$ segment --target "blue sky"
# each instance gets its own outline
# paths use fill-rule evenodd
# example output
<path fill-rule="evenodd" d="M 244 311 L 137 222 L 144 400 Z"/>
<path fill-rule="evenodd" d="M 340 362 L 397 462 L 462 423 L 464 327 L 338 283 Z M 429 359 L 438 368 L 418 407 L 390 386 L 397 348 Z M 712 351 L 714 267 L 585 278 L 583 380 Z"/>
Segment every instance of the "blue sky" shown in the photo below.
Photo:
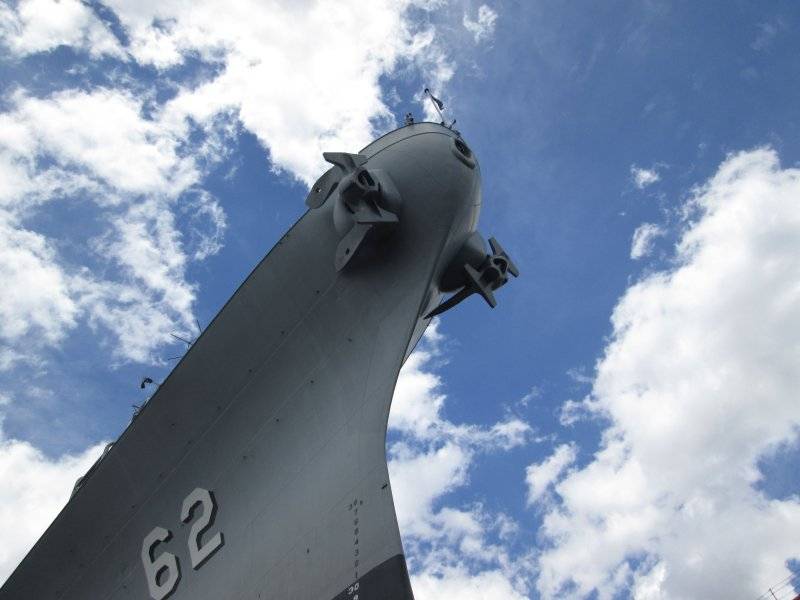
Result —
<path fill-rule="evenodd" d="M 473 298 L 441 318 L 400 376 L 388 447 L 401 527 L 418 598 L 680 598 L 758 595 L 799 573 L 800 500 L 797 479 L 800 371 L 800 160 L 798 7 L 792 2 L 473 3 L 469 2 L 248 4 L 224 11 L 213 3 L 153 3 L 32 0 L 0 4 L 0 470 L 0 525 L 10 541 L 0 552 L 0 578 L 6 576 L 67 499 L 72 483 L 129 421 L 133 407 L 147 398 L 137 385 L 144 375 L 161 380 L 185 348 L 171 333 L 190 338 L 212 318 L 265 252 L 303 212 L 306 186 L 323 170 L 322 150 L 353 151 L 400 123 L 405 112 L 425 115 L 420 90 L 432 86 L 481 162 L 484 204 L 479 230 L 502 241 L 523 274 L 500 292 L 495 311 Z"/>

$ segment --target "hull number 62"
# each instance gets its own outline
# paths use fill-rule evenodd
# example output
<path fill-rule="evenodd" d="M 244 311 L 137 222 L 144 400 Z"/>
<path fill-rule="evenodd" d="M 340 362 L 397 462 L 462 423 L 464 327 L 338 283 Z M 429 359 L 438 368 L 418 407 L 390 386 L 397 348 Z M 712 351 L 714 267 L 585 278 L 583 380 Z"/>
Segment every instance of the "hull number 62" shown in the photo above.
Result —
<path fill-rule="evenodd" d="M 222 532 L 217 532 L 201 544 L 201 537 L 213 524 L 217 506 L 211 491 L 201 488 L 195 488 L 183 501 L 180 514 L 180 518 L 183 523 L 194 521 L 189 533 L 188 543 L 189 555 L 192 568 L 197 570 L 223 545 L 224 541 Z M 170 530 L 157 526 L 143 540 L 141 555 L 150 595 L 153 600 L 164 600 L 175 590 L 181 577 L 179 557 L 165 550 L 156 556 L 156 550 L 160 544 L 168 542 L 173 536 Z M 202 512 L 198 513 L 197 508 L 202 506 Z"/>

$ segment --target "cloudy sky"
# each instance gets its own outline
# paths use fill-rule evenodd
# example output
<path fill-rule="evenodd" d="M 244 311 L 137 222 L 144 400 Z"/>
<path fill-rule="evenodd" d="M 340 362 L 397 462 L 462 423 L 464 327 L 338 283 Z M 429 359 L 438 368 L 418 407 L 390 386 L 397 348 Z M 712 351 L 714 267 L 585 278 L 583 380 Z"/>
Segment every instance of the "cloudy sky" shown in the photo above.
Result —
<path fill-rule="evenodd" d="M 494 312 L 473 297 L 436 323 L 405 366 L 395 395 L 388 450 L 401 530 L 418 600 L 521 598 L 757 598 L 773 586 L 778 599 L 793 597 L 793 577 L 800 579 L 800 138 L 800 9 L 796 3 L 617 1 L 598 3 L 436 1 L 361 2 L 177 1 L 1 0 L 0 5 L 0 484 L 0 581 L 4 580 L 65 502 L 75 480 L 128 423 L 142 376 L 163 379 L 186 348 L 173 334 L 190 339 L 210 320 L 262 256 L 303 212 L 306 187 L 323 171 L 322 151 L 355 151 L 412 112 L 422 118 L 421 88 L 435 88 L 482 164 L 484 206 L 480 229 L 501 239 L 524 273 L 500 293 Z"/>

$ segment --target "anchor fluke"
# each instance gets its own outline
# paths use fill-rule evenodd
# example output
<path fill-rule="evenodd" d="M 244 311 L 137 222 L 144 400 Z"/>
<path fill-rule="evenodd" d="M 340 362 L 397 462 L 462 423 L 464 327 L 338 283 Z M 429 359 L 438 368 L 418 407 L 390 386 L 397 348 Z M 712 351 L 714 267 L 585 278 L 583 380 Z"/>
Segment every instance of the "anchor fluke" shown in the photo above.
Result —
<path fill-rule="evenodd" d="M 472 233 L 446 270 L 442 278 L 445 287 L 453 287 L 453 282 L 459 282 L 462 286 L 456 293 L 429 312 L 425 318 L 430 318 L 441 314 L 452 308 L 473 294 L 479 294 L 492 309 L 498 305 L 493 292 L 507 283 L 509 274 L 515 277 L 519 276 L 518 268 L 496 239 L 492 237 L 489 242 L 493 254 L 486 254 L 483 240 L 477 232 Z"/>
<path fill-rule="evenodd" d="M 339 152 L 326 152 L 322 154 L 326 161 L 334 165 L 315 183 L 306 200 L 307 205 L 313 208 L 319 208 L 332 196 L 334 202 L 333 213 L 334 223 L 341 236 L 334 259 L 335 268 L 340 271 L 351 261 L 360 247 L 369 239 L 376 240 L 399 222 L 398 215 L 400 196 L 390 177 L 380 169 L 368 169 L 364 167 L 370 158 L 364 155 Z"/>
<path fill-rule="evenodd" d="M 367 162 L 368 158 L 364 155 L 341 152 L 324 152 L 323 157 L 325 161 L 339 167 L 343 173 L 351 173 Z"/>
<path fill-rule="evenodd" d="M 503 259 L 507 262 L 507 271 L 515 277 L 519 277 L 519 270 L 510 257 L 505 251 L 498 241 L 494 237 L 490 237 L 489 242 L 494 256 Z"/>

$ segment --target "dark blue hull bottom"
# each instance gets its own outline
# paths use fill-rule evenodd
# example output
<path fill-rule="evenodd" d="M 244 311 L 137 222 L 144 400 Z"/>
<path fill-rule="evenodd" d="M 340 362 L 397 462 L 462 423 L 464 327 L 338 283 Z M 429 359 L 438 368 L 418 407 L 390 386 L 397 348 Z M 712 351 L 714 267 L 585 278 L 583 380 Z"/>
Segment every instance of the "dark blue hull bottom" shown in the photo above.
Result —
<path fill-rule="evenodd" d="M 414 600 L 404 555 L 398 554 L 388 559 L 358 579 L 358 583 L 350 586 L 335 596 L 332 600 L 390 600 Z"/>

